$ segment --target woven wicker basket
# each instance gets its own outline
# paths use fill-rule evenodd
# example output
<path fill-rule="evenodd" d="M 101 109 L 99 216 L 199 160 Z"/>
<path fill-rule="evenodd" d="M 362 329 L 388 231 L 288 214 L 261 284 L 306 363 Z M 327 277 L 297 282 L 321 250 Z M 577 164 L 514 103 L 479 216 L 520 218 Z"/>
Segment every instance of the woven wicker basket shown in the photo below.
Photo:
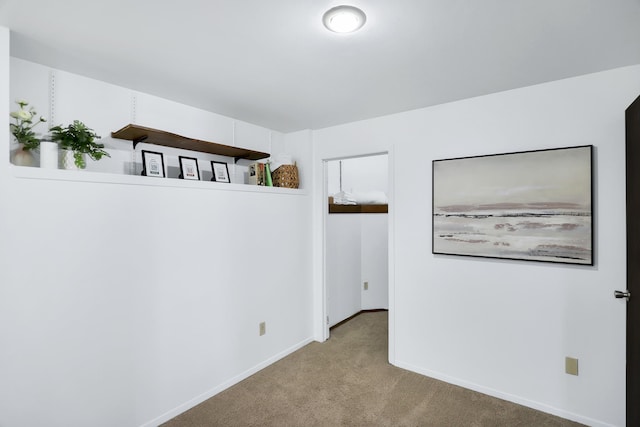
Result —
<path fill-rule="evenodd" d="M 283 165 L 277 168 L 272 174 L 273 186 L 277 187 L 294 188 L 299 188 L 299 179 L 297 166 L 295 165 Z"/>

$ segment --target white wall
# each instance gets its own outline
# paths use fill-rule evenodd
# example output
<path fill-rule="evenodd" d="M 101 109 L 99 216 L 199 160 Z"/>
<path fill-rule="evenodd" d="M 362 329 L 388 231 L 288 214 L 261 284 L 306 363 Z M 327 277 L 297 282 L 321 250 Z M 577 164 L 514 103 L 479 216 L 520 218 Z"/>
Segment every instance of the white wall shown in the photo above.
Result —
<path fill-rule="evenodd" d="M 361 311 L 361 279 L 362 275 L 361 262 L 361 243 L 362 233 L 360 215 L 346 214 L 332 214 L 327 217 L 326 251 L 327 297 L 327 312 L 330 327 Z"/>
<path fill-rule="evenodd" d="M 388 266 L 388 214 L 359 214 L 361 225 L 361 277 L 360 281 L 361 299 L 361 310 L 384 309 L 388 309 L 388 293 L 389 289 L 388 282 L 389 273 Z M 364 290 L 363 283 L 368 282 L 368 289 Z"/>
<path fill-rule="evenodd" d="M 330 327 L 363 310 L 388 309 L 388 222 L 386 214 L 329 214 L 327 218 L 326 246 L 327 244 L 326 264 L 327 313 Z M 368 290 L 364 289 L 363 283 L 368 282 Z"/>
<path fill-rule="evenodd" d="M 304 191 L 247 188 L 241 185 L 157 179 L 86 172 L 50 171 L 9 165 L 8 150 L 0 150 L 0 359 L 0 426 L 126 426 L 155 425 L 178 414 L 310 341 L 312 329 L 310 198 Z M 64 102 L 68 110 L 58 110 L 60 120 L 86 117 L 87 123 L 103 135 L 129 122 L 128 105 L 76 92 L 103 88 L 102 83 L 64 75 L 70 84 L 59 88 L 60 100 L 83 99 L 80 104 Z M 0 114 L 9 117 L 9 31 L 0 27 Z M 0 145 L 10 145 L 7 120 L 1 120 Z M 17 74 L 12 76 L 12 93 L 30 85 Z M 125 89 L 113 87 L 112 98 L 126 100 Z M 165 105 L 168 114 L 178 114 L 190 108 Z M 259 337 L 259 322 L 267 321 L 267 335 Z M 41 98 L 29 93 L 20 96 L 35 102 Z M 42 70 L 27 67 L 40 77 Z M 247 124 L 248 134 L 257 130 Z"/>
<path fill-rule="evenodd" d="M 328 162 L 328 194 L 332 195 L 340 191 L 340 161 L 342 164 L 342 190 L 348 192 L 382 192 L 387 193 L 388 189 L 388 157 L 385 153 L 381 155 L 377 155 L 337 160 Z"/>
<path fill-rule="evenodd" d="M 391 278 L 391 360 L 398 366 L 592 425 L 625 425 L 625 303 L 612 298 L 613 290 L 625 287 L 624 110 L 640 92 L 640 66 L 633 66 L 340 126 L 315 131 L 313 137 L 315 165 L 323 160 L 387 151 L 392 153 L 391 192 L 394 211 L 390 216 Z M 436 256 L 431 253 L 431 161 L 435 159 L 578 145 L 595 145 L 595 267 L 584 267 L 542 263 Z M 564 357 L 579 357 L 580 376 L 564 374 Z M 322 198 L 322 169 L 316 165 L 314 189 L 315 205 Z M 320 228 L 323 218 L 315 211 L 313 224 Z M 322 283 L 316 267 L 315 285 Z M 320 243 L 321 232 L 313 236 Z"/>

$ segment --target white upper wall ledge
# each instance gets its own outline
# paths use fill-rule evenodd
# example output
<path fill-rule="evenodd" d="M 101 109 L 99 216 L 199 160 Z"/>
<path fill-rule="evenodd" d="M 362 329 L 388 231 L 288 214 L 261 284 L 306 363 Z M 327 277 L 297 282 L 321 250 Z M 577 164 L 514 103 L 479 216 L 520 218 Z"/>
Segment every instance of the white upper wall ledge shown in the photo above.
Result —
<path fill-rule="evenodd" d="M 28 167 L 9 165 L 11 173 L 15 178 L 26 179 L 34 179 L 64 181 L 86 182 L 127 185 L 141 185 L 159 187 L 187 188 L 214 191 L 236 191 L 296 195 L 306 195 L 307 191 L 300 189 L 295 189 L 280 187 L 270 187 L 244 184 L 226 183 L 207 181 L 186 180 L 173 178 L 159 178 L 142 176 L 83 171 L 55 169 L 43 169 L 36 167 Z"/>
<path fill-rule="evenodd" d="M 10 57 L 10 100 L 21 99 L 27 100 L 36 110 L 38 114 L 48 119 L 48 126 L 65 125 L 79 119 L 102 136 L 101 141 L 112 156 L 97 162 L 89 162 L 84 173 L 91 172 L 120 175 L 130 174 L 141 167 L 141 149 L 163 152 L 167 169 L 179 167 L 178 155 L 197 157 L 203 167 L 213 160 L 229 163 L 232 183 L 240 185 L 245 183 L 248 164 L 234 162 L 232 158 L 204 153 L 169 148 L 151 144 L 147 147 L 141 146 L 133 149 L 130 142 L 112 138 L 110 133 L 132 123 L 206 141 L 272 154 L 279 154 L 285 152 L 284 136 L 279 132 L 179 103 L 93 79 L 59 70 L 18 58 Z M 49 172 L 21 171 L 14 168 L 14 176 L 52 179 Z M 308 162 L 305 152 L 289 153 L 300 166 Z M 119 182 L 120 178 L 109 178 L 100 174 L 101 178 L 91 178 L 86 181 Z M 140 183 L 139 178 L 135 178 L 127 183 Z M 73 179 L 82 180 L 86 178 L 76 175 Z M 46 132 L 46 126 L 42 126 L 39 132 Z"/>

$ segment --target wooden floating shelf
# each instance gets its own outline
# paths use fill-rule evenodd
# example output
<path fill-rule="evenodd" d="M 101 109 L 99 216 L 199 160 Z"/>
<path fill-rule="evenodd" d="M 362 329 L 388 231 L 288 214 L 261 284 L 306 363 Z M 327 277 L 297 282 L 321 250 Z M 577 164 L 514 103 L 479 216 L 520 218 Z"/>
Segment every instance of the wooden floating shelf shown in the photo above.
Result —
<path fill-rule="evenodd" d="M 271 154 L 262 152 L 205 141 L 190 138 L 168 132 L 136 125 L 130 124 L 111 134 L 113 138 L 129 140 L 133 141 L 133 147 L 142 142 L 157 145 L 213 154 L 231 157 L 236 161 L 240 159 L 257 160 L 267 158 Z"/>
<path fill-rule="evenodd" d="M 353 205 L 349 205 L 333 204 L 333 197 L 329 197 L 329 214 L 344 213 L 356 214 L 363 213 L 388 213 L 388 204 L 371 204 Z"/>
<path fill-rule="evenodd" d="M 342 205 L 331 204 L 329 207 L 329 214 L 344 213 L 388 213 L 388 205 Z"/>

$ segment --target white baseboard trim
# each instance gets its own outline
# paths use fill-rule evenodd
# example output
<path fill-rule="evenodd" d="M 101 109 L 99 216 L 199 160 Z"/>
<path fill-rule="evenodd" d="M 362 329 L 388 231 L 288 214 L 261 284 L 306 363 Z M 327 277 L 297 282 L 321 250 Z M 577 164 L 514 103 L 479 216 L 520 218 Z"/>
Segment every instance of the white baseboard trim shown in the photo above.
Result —
<path fill-rule="evenodd" d="M 528 407 L 543 412 L 593 427 L 616 427 L 615 425 L 587 417 L 554 407 L 549 405 L 524 398 L 523 397 L 507 393 L 463 380 L 438 372 L 425 369 L 400 361 L 396 361 L 395 366 L 432 378 L 498 398 Z"/>
<path fill-rule="evenodd" d="M 247 378 L 274 363 L 312 342 L 313 338 L 310 337 L 302 341 L 264 361 L 206 392 L 186 402 L 156 418 L 141 425 L 141 427 L 156 427 L 161 424 L 192 408 L 206 400 Z"/>

